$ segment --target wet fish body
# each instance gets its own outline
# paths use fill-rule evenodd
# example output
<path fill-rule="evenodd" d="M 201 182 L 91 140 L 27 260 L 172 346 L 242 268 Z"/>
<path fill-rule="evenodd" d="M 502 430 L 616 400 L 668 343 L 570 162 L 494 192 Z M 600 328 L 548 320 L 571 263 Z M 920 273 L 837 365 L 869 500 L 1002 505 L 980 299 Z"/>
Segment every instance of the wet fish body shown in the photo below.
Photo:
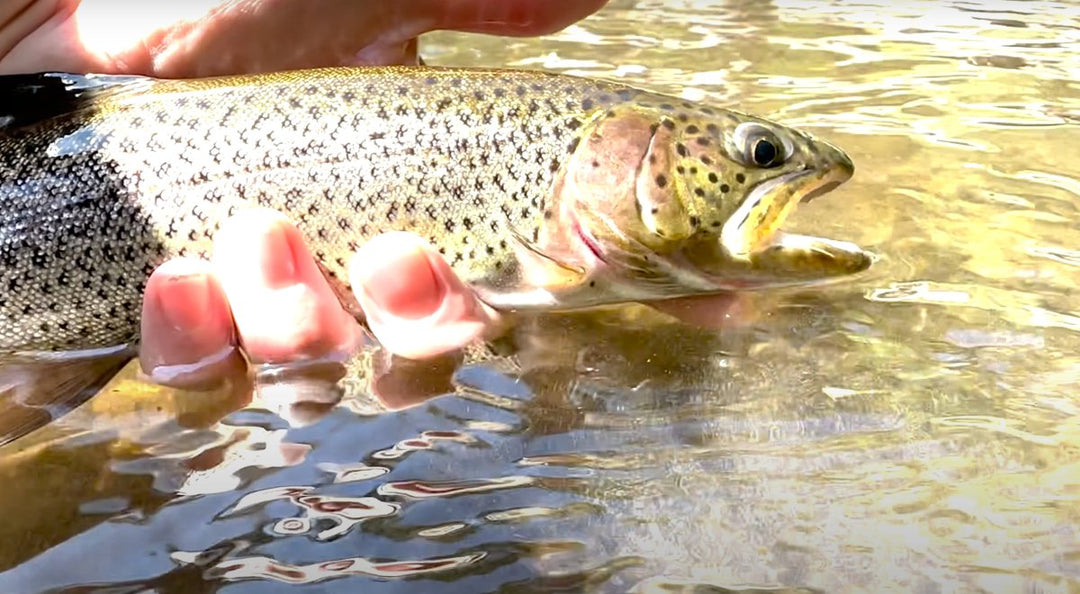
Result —
<path fill-rule="evenodd" d="M 573 307 L 822 280 L 866 269 L 870 257 L 852 244 L 777 234 L 777 229 L 794 205 L 849 178 L 852 164 L 840 150 L 792 129 L 743 114 L 699 105 L 612 83 L 539 72 L 393 68 L 385 69 L 333 69 L 186 81 L 45 74 L 0 78 L 0 352 L 74 350 L 135 343 L 142 292 L 150 272 L 169 256 L 207 256 L 216 230 L 225 219 L 249 206 L 282 209 L 296 222 L 324 267 L 343 280 L 347 258 L 364 240 L 387 230 L 411 231 L 430 241 L 483 298 L 499 308 Z"/>

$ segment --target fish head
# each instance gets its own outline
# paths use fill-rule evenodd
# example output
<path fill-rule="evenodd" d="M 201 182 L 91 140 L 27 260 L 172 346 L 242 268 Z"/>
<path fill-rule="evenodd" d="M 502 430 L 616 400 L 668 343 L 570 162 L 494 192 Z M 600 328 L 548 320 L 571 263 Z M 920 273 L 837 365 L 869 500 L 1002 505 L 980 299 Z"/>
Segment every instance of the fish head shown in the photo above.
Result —
<path fill-rule="evenodd" d="M 828 192 L 853 177 L 854 164 L 842 150 L 799 130 L 738 112 L 659 101 L 617 106 L 595 120 L 575 151 L 575 220 L 586 246 L 631 288 L 658 297 L 808 283 L 846 276 L 869 268 L 873 257 L 854 244 L 826 239 L 782 234 L 781 226 L 798 205 Z"/>

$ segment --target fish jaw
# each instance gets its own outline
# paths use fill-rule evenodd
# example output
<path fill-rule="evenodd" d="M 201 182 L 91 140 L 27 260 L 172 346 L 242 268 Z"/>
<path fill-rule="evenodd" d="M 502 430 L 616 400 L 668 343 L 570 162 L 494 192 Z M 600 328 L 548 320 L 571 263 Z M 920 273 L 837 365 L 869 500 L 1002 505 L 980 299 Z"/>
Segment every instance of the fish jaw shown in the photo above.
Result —
<path fill-rule="evenodd" d="M 853 242 L 779 231 L 774 233 L 766 243 L 743 259 L 731 259 L 723 246 L 716 244 L 695 246 L 685 250 L 676 257 L 666 261 L 665 265 L 689 284 L 694 284 L 702 292 L 714 292 L 767 289 L 826 283 L 848 278 L 867 270 L 877 261 L 877 257 Z"/>
<path fill-rule="evenodd" d="M 596 264 L 591 268 L 587 279 L 591 288 L 601 290 L 608 295 L 619 295 L 621 301 L 653 301 L 671 298 L 824 284 L 849 278 L 870 268 L 878 257 L 852 242 L 783 232 L 775 232 L 767 243 L 744 259 L 731 259 L 717 241 L 704 242 L 667 255 L 625 250 L 625 243 L 619 246 L 607 245 L 585 232 L 583 243 L 596 252 Z M 579 290 L 575 294 L 557 296 L 561 304 L 575 303 L 586 305 L 597 300 Z"/>

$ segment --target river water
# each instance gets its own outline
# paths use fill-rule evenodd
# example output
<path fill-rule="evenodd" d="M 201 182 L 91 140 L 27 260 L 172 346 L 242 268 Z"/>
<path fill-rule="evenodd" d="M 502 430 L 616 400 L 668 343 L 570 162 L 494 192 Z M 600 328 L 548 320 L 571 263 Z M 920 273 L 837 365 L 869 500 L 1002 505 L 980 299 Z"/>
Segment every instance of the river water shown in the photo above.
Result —
<path fill-rule="evenodd" d="M 274 592 L 301 586 L 301 591 L 439 592 L 523 591 L 676 592 L 1076 592 L 1080 590 L 1080 300 L 1073 296 L 1080 274 L 1080 5 L 1054 2 L 615 1 L 595 16 L 545 39 L 510 39 L 434 34 L 421 47 L 430 63 L 537 68 L 608 78 L 767 116 L 808 130 L 845 148 L 857 166 L 855 179 L 795 213 L 792 230 L 855 241 L 882 256 L 872 271 L 845 284 L 748 298 L 736 320 L 721 330 L 689 327 L 644 308 L 527 320 L 503 343 L 509 355 L 480 363 L 434 362 L 395 375 L 381 389 L 406 408 L 376 414 L 365 398 L 350 398 L 306 426 L 294 426 L 259 405 L 238 410 L 225 395 L 185 394 L 140 385 L 129 376 L 40 436 L 4 447 L 1 476 L 0 591 L 179 591 Z M 421 401 L 441 391 L 448 375 L 459 392 Z"/>

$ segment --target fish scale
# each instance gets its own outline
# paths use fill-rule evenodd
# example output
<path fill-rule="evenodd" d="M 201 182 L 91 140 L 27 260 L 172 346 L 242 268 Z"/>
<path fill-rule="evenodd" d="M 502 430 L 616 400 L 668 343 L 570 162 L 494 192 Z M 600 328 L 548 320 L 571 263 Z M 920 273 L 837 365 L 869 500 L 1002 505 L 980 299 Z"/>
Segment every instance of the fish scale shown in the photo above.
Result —
<path fill-rule="evenodd" d="M 691 245 L 691 238 L 714 241 L 721 225 L 751 197 L 753 187 L 790 169 L 828 169 L 847 157 L 796 132 L 774 125 L 774 142 L 797 148 L 784 171 L 739 164 L 736 127 L 756 118 L 693 104 L 613 83 L 539 72 L 409 68 L 338 68 L 251 76 L 175 81 L 142 78 L 35 75 L 0 77 L 0 171 L 0 289 L 0 351 L 86 350 L 136 342 L 142 293 L 149 273 L 169 256 L 208 257 L 215 233 L 227 217 L 254 206 L 287 212 L 310 243 L 314 254 L 333 275 L 344 278 L 347 260 L 361 243 L 388 229 L 413 232 L 432 243 L 458 273 L 496 307 L 516 308 L 542 304 L 572 307 L 719 290 L 698 277 L 680 276 L 678 263 L 654 271 L 647 250 L 670 253 Z M 760 276 L 754 261 L 720 256 L 725 267 Z M 741 226 L 732 245 L 758 240 L 750 227 L 763 219 Z M 778 217 L 771 208 L 752 211 L 759 217 Z M 691 249 L 684 258 L 710 259 Z M 628 190 L 627 178 L 637 179 L 636 190 Z M 671 146 L 654 146 L 670 135 Z"/>

